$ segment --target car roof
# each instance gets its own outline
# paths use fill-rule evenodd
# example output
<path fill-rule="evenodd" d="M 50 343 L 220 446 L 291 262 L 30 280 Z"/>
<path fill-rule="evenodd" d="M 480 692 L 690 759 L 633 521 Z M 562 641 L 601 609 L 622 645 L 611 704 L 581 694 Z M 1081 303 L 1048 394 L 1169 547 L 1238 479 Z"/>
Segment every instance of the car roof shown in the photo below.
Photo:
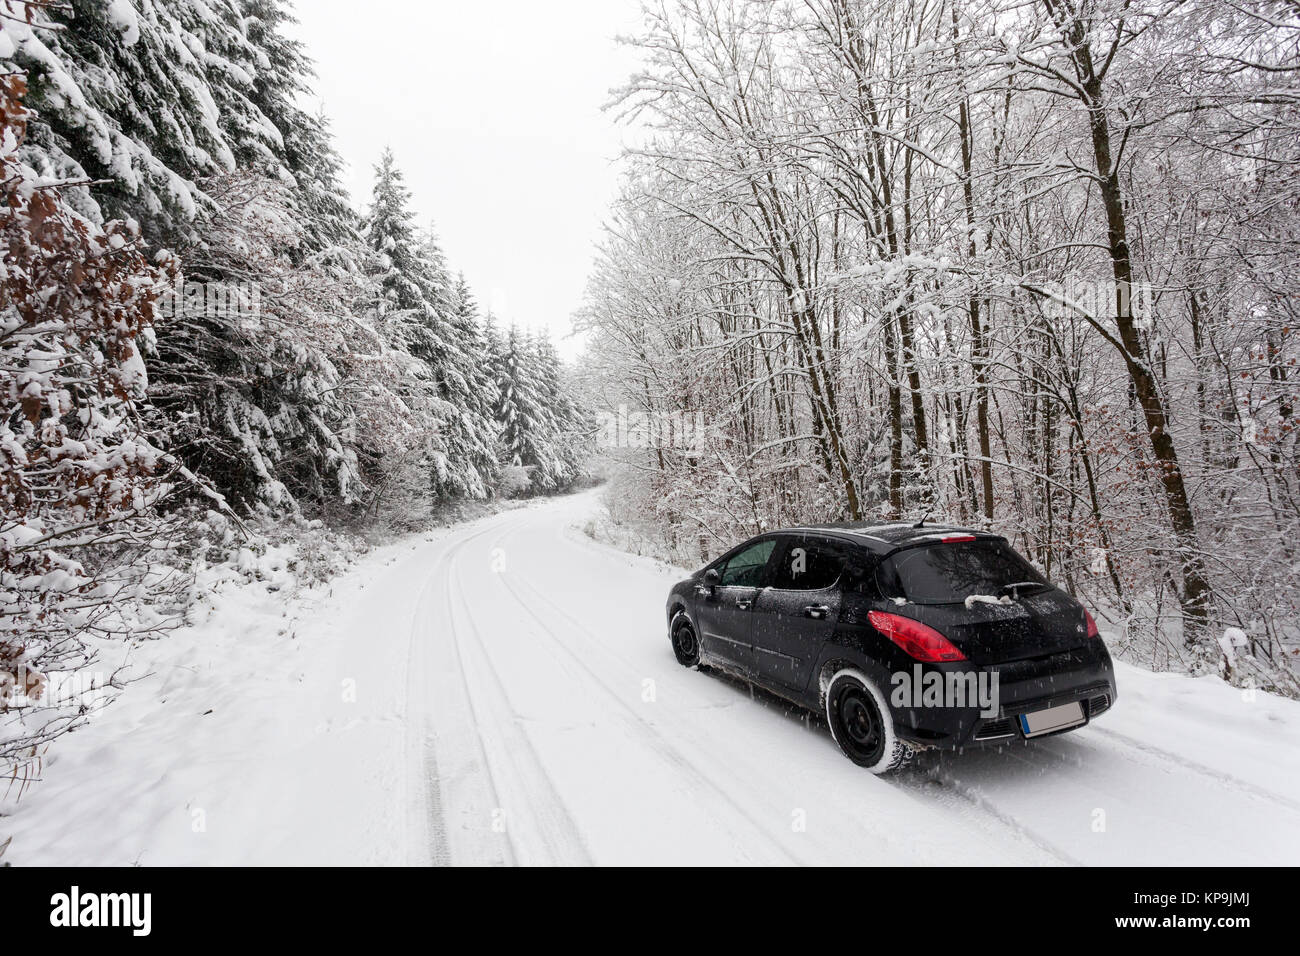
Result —
<path fill-rule="evenodd" d="M 876 554 L 887 554 L 905 547 L 939 541 L 954 535 L 970 535 L 983 540 L 1004 540 L 1002 535 L 945 523 L 881 522 L 836 522 L 779 529 L 769 534 L 814 534 L 830 536 L 864 547 Z"/>

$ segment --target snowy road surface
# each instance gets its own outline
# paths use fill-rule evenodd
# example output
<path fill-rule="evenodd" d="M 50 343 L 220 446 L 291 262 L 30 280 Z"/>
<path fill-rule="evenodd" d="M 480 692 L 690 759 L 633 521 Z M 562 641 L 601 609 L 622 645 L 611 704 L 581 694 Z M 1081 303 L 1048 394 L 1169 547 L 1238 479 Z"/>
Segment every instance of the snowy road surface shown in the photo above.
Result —
<path fill-rule="evenodd" d="M 677 666 L 665 634 L 662 602 L 679 571 L 593 543 L 576 528 L 598 505 L 593 493 L 539 503 L 376 551 L 314 603 L 282 608 L 271 593 L 258 605 L 224 609 L 163 652 L 154 672 L 91 726 L 61 743 L 41 782 L 0 820 L 0 838 L 16 835 L 8 858 L 19 863 L 450 863 L 483 864 L 770 863 L 1284 864 L 1300 858 L 1300 703 L 1258 693 L 1252 700 L 1214 678 L 1195 680 L 1118 665 L 1119 702 L 1113 711 L 1079 732 L 1008 750 L 945 756 L 936 767 L 875 779 L 840 756 L 823 725 L 737 683 Z"/>

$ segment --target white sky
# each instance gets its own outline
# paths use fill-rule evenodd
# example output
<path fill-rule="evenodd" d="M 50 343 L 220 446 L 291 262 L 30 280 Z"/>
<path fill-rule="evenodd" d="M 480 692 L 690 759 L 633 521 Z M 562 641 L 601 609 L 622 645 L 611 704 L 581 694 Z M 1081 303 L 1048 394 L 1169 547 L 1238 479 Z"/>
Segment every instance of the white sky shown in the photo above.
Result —
<path fill-rule="evenodd" d="M 463 271 L 482 308 L 491 307 L 502 322 L 548 329 L 561 353 L 572 358 L 580 343 L 570 336 L 570 315 L 579 306 L 600 226 L 617 186 L 615 163 L 625 132 L 601 108 L 637 67 L 636 54 L 613 37 L 635 33 L 640 20 L 639 0 L 312 0 L 297 0 L 298 33 L 317 65 L 316 99 L 331 121 L 337 147 L 348 165 L 344 181 L 359 209 L 368 205 L 374 165 L 385 145 L 391 146 L 405 175 L 420 225 L 433 223 L 452 269 Z"/>

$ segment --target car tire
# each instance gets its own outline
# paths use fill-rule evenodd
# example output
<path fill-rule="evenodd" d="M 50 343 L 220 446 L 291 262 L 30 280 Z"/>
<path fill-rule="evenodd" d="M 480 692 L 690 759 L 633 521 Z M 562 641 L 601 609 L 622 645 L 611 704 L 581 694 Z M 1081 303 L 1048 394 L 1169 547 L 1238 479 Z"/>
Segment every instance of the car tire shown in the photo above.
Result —
<path fill-rule="evenodd" d="M 674 653 L 679 663 L 686 667 L 695 668 L 700 666 L 700 651 L 699 642 L 694 629 L 684 613 L 679 613 L 673 620 L 671 630 L 672 645 Z"/>
<path fill-rule="evenodd" d="M 882 693 L 866 675 L 856 669 L 843 669 L 834 674 L 827 686 L 825 701 L 826 716 L 833 738 L 844 754 L 852 761 L 876 775 L 894 772 L 906 765 L 915 754 L 915 750 L 897 736 L 890 710 Z"/>

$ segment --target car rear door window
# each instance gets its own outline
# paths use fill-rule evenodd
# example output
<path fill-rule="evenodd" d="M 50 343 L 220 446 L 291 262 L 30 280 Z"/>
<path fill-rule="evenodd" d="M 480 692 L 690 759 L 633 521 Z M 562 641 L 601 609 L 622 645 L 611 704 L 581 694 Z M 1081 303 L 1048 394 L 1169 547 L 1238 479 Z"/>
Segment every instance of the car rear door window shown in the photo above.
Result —
<path fill-rule="evenodd" d="M 903 550 L 881 562 L 877 577 L 883 595 L 888 598 L 901 598 L 916 604 L 935 604 L 958 603 L 973 595 L 999 596 L 1010 593 L 1014 584 L 1025 589 L 1047 587 L 1042 576 L 1005 542 L 982 540 L 962 543 L 939 543 Z"/>
<path fill-rule="evenodd" d="M 840 577 L 845 565 L 845 557 L 841 549 L 822 539 L 799 537 L 791 537 L 774 571 L 772 586 L 784 590 L 820 590 L 834 585 Z"/>
<path fill-rule="evenodd" d="M 735 554 L 719 567 L 721 586 L 737 586 L 758 587 L 762 586 L 765 568 L 776 545 L 776 538 L 761 541 Z"/>

